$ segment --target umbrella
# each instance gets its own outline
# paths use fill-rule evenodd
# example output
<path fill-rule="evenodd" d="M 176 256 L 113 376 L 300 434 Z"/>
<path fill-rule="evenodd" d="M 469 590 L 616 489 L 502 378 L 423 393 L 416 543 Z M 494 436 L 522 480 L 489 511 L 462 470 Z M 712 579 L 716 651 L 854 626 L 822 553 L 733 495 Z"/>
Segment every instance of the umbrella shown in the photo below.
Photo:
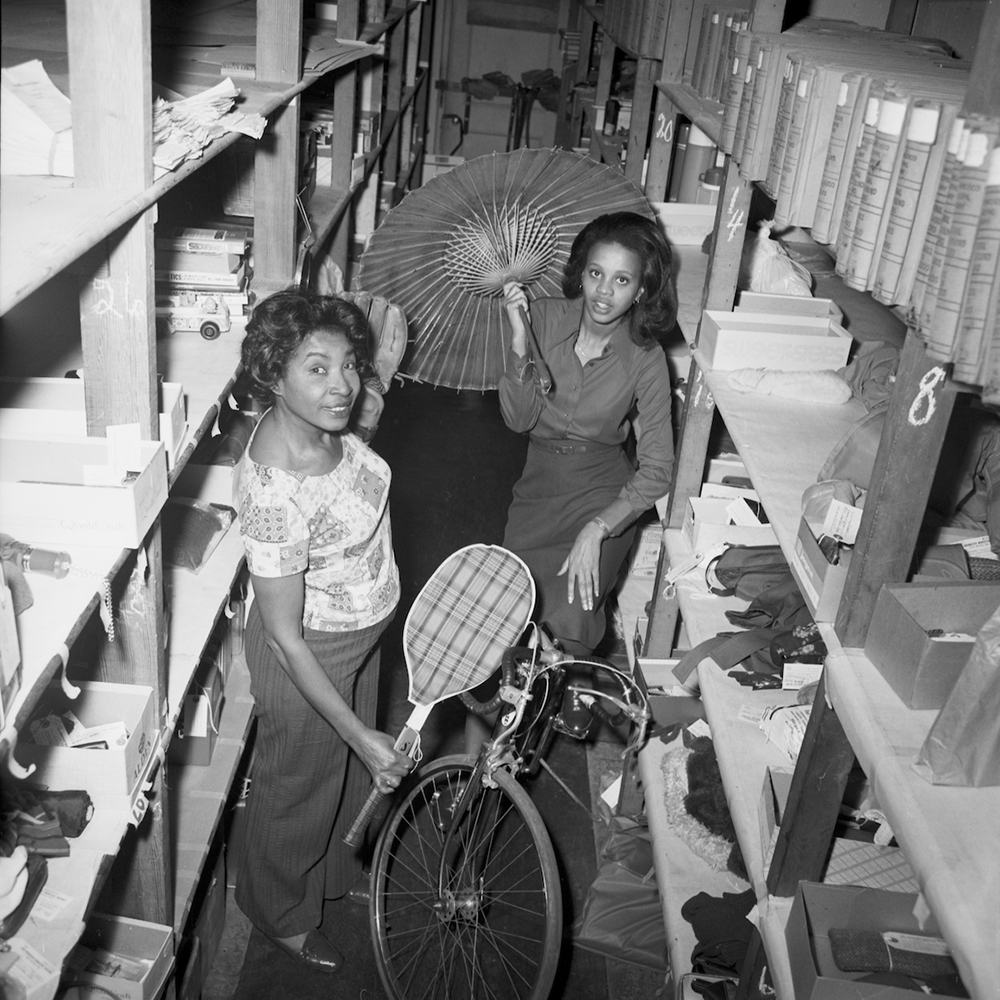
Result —
<path fill-rule="evenodd" d="M 360 285 L 403 307 L 411 338 L 399 372 L 417 380 L 455 389 L 494 389 L 503 373 L 509 337 L 501 303 L 503 284 L 511 279 L 525 286 L 529 299 L 561 294 L 561 275 L 574 238 L 587 223 L 606 212 L 631 211 L 654 218 L 643 193 L 618 170 L 582 155 L 558 149 L 521 148 L 508 153 L 484 155 L 459 165 L 407 194 L 373 234 L 360 263 Z"/>
<path fill-rule="evenodd" d="M 409 701 L 415 706 L 394 746 L 419 761 L 420 730 L 434 704 L 469 690 L 489 678 L 499 668 L 504 653 L 515 644 L 527 626 L 535 599 L 535 587 L 529 569 L 517 555 L 497 545 L 473 544 L 451 554 L 433 573 L 411 605 L 404 628 L 403 647 L 409 678 Z M 351 846 L 358 846 L 381 796 L 375 788 L 343 840 Z"/>

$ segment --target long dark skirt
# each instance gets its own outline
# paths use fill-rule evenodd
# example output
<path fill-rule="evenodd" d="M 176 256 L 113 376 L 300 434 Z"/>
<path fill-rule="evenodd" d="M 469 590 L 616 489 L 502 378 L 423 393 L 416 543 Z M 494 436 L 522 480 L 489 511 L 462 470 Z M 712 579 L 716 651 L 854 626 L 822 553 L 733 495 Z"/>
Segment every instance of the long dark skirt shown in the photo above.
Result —
<path fill-rule="evenodd" d="M 341 898 L 361 874 L 361 858 L 341 841 L 371 788 L 370 773 L 337 733 L 302 697 L 265 642 L 259 613 L 254 605 L 248 617 L 245 645 L 257 718 L 257 727 L 246 823 L 246 843 L 237 877 L 235 902 L 258 929 L 274 937 L 286 938 L 320 926 L 325 898 Z M 389 620 L 354 632 L 322 632 L 306 629 L 304 637 L 342 696 L 365 725 L 375 725 L 379 670 L 379 639 Z"/>
<path fill-rule="evenodd" d="M 580 655 L 592 654 L 606 632 L 605 600 L 615 583 L 633 541 L 634 529 L 628 529 L 620 536 L 602 542 L 599 598 L 593 611 L 584 611 L 577 592 L 571 605 L 567 599 L 567 575 L 556 576 L 583 525 L 607 507 L 617 496 L 633 470 L 621 448 L 611 448 L 565 454 L 551 453 L 532 442 L 529 446 L 524 472 L 514 488 L 503 544 L 522 557 L 532 571 L 538 593 L 534 620 L 546 623 L 566 651 Z"/>

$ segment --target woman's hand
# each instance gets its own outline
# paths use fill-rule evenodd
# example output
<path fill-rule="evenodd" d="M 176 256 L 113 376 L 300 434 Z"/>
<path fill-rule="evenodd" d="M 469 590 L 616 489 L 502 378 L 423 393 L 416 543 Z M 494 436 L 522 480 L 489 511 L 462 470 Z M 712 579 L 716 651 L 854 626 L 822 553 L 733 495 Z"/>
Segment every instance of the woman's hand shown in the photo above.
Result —
<path fill-rule="evenodd" d="M 398 788 L 402 780 L 415 764 L 410 757 L 394 748 L 394 739 L 385 733 L 370 729 L 365 731 L 356 742 L 352 742 L 352 746 L 372 775 L 375 786 L 381 793 L 386 794 Z"/>
<path fill-rule="evenodd" d="M 559 576 L 568 574 L 567 585 L 567 597 L 569 605 L 574 603 L 574 590 L 578 590 L 583 610 L 591 611 L 595 607 L 600 588 L 600 556 L 601 544 L 605 536 L 604 530 L 593 521 L 588 521 L 579 533 L 569 554 L 558 572 Z"/>
<path fill-rule="evenodd" d="M 528 353 L 527 344 L 527 332 L 522 315 L 527 316 L 529 311 L 528 300 L 523 288 L 515 282 L 511 281 L 504 284 L 503 304 L 512 330 L 512 348 L 519 357 L 526 357 Z"/>

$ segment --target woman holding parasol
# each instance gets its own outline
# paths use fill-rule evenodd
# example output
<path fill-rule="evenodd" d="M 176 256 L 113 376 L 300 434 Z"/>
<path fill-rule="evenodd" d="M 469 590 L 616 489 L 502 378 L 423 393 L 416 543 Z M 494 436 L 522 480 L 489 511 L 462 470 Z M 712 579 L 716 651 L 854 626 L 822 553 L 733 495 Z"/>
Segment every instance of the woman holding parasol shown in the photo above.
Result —
<path fill-rule="evenodd" d="M 366 444 L 381 411 L 381 395 L 368 385 L 377 378 L 372 359 L 368 320 L 357 306 L 343 299 L 288 290 L 265 299 L 254 309 L 242 347 L 242 363 L 255 397 L 268 408 L 255 427 L 233 484 L 255 598 L 248 617 L 245 644 L 258 724 L 244 851 L 237 879 L 236 901 L 255 926 L 286 952 L 317 971 L 336 972 L 345 959 L 320 931 L 324 899 L 344 896 L 362 873 L 360 861 L 340 840 L 368 791 L 369 773 L 382 793 L 394 789 L 412 765 L 408 757 L 394 749 L 391 737 L 374 729 L 379 669 L 379 640 L 394 613 L 399 597 L 399 578 L 393 554 L 388 509 L 389 467 Z"/>
<path fill-rule="evenodd" d="M 510 429 L 529 434 L 528 456 L 509 509 L 503 545 L 520 555 L 531 569 L 540 595 L 534 618 L 545 622 L 566 653 L 590 656 L 603 638 L 606 626 L 604 604 L 631 545 L 636 519 L 669 491 L 673 462 L 670 376 L 660 340 L 675 324 L 676 304 L 670 247 L 654 221 L 632 212 L 615 212 L 594 218 L 575 238 L 562 277 L 563 298 L 542 298 L 529 303 L 523 289 L 513 281 L 504 286 L 504 304 L 512 332 L 510 352 L 498 389 L 503 416 Z M 634 431 L 634 459 L 625 450 Z M 535 341 L 540 358 L 535 357 L 528 339 Z"/>

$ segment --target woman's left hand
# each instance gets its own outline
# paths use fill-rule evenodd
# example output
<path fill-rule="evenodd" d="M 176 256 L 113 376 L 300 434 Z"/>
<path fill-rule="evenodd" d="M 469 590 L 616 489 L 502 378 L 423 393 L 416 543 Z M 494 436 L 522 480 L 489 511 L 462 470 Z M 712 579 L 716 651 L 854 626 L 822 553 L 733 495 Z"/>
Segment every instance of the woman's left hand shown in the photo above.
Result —
<path fill-rule="evenodd" d="M 567 597 L 569 605 L 574 603 L 574 590 L 578 591 L 583 609 L 589 611 L 595 607 L 600 589 L 600 552 L 604 534 L 601 528 L 593 522 L 588 522 L 580 531 L 569 554 L 556 575 L 568 574 L 567 585 Z"/>

